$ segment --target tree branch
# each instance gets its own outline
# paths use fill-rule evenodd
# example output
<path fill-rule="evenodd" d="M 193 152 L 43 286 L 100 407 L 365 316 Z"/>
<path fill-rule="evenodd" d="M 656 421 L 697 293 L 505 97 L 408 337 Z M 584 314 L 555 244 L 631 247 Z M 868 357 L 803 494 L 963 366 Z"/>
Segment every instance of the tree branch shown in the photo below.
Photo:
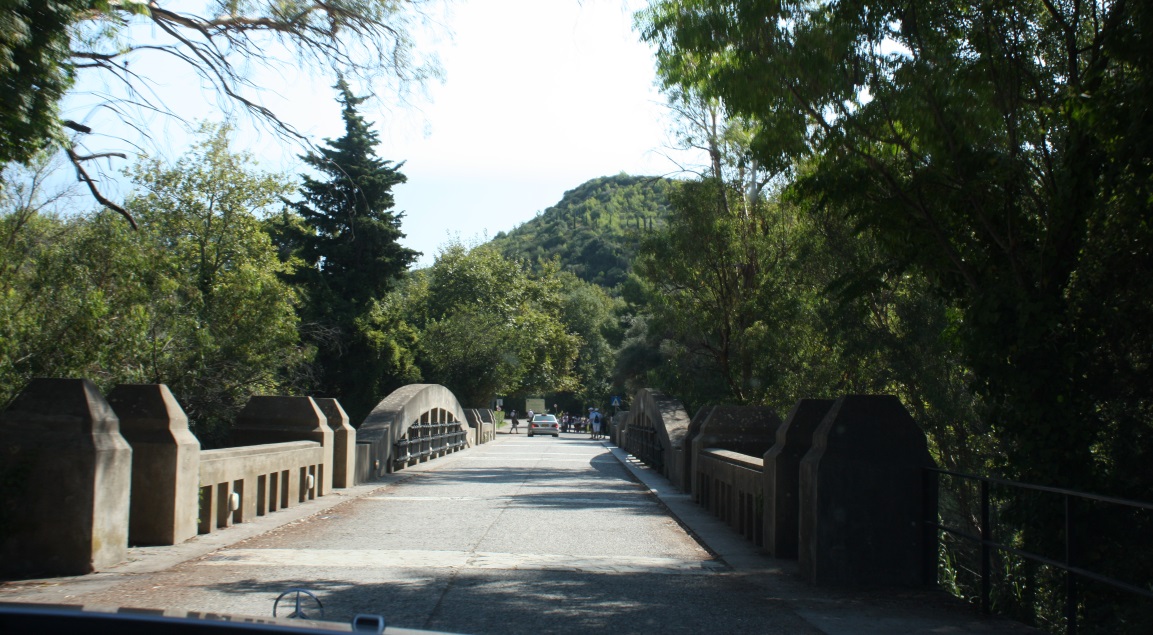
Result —
<path fill-rule="evenodd" d="M 99 203 L 106 208 L 116 212 L 123 216 L 129 223 L 134 230 L 139 229 L 132 215 L 124 208 L 108 199 L 99 191 L 94 180 L 88 174 L 82 164 L 83 158 L 76 153 L 73 147 L 69 147 L 64 150 L 77 173 L 78 180 L 86 184 L 90 192 Z"/>

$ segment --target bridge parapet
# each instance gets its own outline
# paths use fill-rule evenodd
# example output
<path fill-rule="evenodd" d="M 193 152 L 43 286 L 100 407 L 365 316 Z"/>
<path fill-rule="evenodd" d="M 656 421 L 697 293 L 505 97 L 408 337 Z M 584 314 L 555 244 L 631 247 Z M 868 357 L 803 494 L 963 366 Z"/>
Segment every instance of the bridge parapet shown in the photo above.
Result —
<path fill-rule="evenodd" d="M 5 576 L 85 574 L 117 563 L 126 558 L 129 521 L 132 450 L 119 431 L 119 418 L 94 384 L 86 379 L 34 379 L 0 415 L 0 478 L 5 484 L 0 491 L 0 569 Z"/>
<path fill-rule="evenodd" d="M 926 520 L 936 509 L 936 484 L 928 468 L 933 467 L 925 436 L 895 396 L 855 395 L 835 400 L 800 400 L 783 425 L 770 409 L 719 406 L 701 408 L 682 434 L 682 448 L 689 455 L 677 463 L 692 472 L 688 480 L 695 500 L 747 538 L 778 557 L 799 557 L 802 573 L 813 583 L 828 585 L 861 585 L 922 586 L 936 583 L 937 535 Z M 674 455 L 676 450 L 659 436 L 663 421 L 659 417 L 633 415 L 628 420 L 625 449 L 663 473 L 684 492 L 690 489 L 662 457 Z M 636 402 L 644 409 L 645 401 L 639 393 Z M 646 458 L 642 453 L 656 454 L 657 460 Z M 651 400 L 649 410 L 661 411 Z"/>
<path fill-rule="evenodd" d="M 698 457 L 706 449 L 726 450 L 755 457 L 760 460 L 764 453 L 774 445 L 777 430 L 782 423 L 773 408 L 761 406 L 714 406 L 706 410 L 702 409 L 690 424 L 691 429 L 699 420 L 699 427 L 691 439 L 690 457 Z M 696 500 L 700 497 L 695 479 L 691 492 Z M 686 467 L 692 471 L 691 462 L 686 461 Z"/>
<path fill-rule="evenodd" d="M 399 388 L 379 403 L 358 428 L 358 433 L 369 446 L 370 477 L 375 477 L 470 446 L 468 435 L 461 425 L 468 425 L 464 411 L 453 393 L 443 386 L 435 384 L 413 384 Z"/>
<path fill-rule="evenodd" d="M 115 387 L 108 395 L 108 400 L 120 422 L 120 432 L 133 449 L 129 536 L 129 545 L 174 545 L 194 536 L 198 533 L 197 519 L 201 453 L 200 443 L 188 428 L 188 418 L 167 386 L 162 384 L 126 384 Z"/>
<path fill-rule="evenodd" d="M 356 484 L 356 461 L 357 431 L 351 426 L 349 417 L 337 400 L 333 398 L 314 398 L 315 403 L 324 415 L 328 425 L 333 430 L 332 487 L 337 488 L 344 488 L 351 487 Z"/>
<path fill-rule="evenodd" d="M 316 401 L 307 397 L 252 397 L 239 416 L 232 441 L 243 446 L 205 451 L 188 428 L 188 418 L 166 385 L 118 385 L 106 400 L 91 381 L 80 379 L 36 379 L 0 415 L 0 481 L 17 485 L 0 489 L 0 574 L 7 576 L 84 574 L 116 564 L 126 557 L 128 545 L 170 545 L 329 493 L 337 470 L 345 476 L 337 484 L 348 487 L 356 434 L 336 400 Z"/>
<path fill-rule="evenodd" d="M 489 409 L 466 409 L 465 414 L 469 429 L 469 444 L 473 446 L 493 441 L 495 438 L 496 422 L 494 412 Z"/>
<path fill-rule="evenodd" d="M 326 417 L 312 397 L 270 396 L 252 396 L 238 416 L 230 438 L 230 445 L 234 447 L 301 441 L 312 441 L 318 443 L 324 450 L 321 461 L 314 469 L 315 490 L 310 488 L 310 498 L 328 494 L 332 487 L 331 455 L 335 436 L 334 430 L 329 425 Z"/>
<path fill-rule="evenodd" d="M 684 454 L 692 449 L 684 445 L 690 420 L 682 404 L 677 400 L 651 389 L 642 389 L 635 394 L 624 428 L 623 439 L 625 449 L 675 483 L 683 482 Z"/>
<path fill-rule="evenodd" d="M 840 585 L 870 584 L 908 586 L 936 584 L 937 533 L 923 521 L 936 510 L 936 487 L 928 468 L 936 467 L 928 451 L 926 437 L 897 398 L 889 395 L 852 395 L 838 398 L 814 433 L 812 447 L 801 461 L 799 485 L 799 562 L 803 574 L 813 583 Z"/>
<path fill-rule="evenodd" d="M 711 448 L 700 450 L 696 460 L 698 465 L 695 491 L 699 503 L 747 539 L 758 545 L 762 545 L 763 523 L 763 460 L 758 457 L 722 449 Z"/>
<path fill-rule="evenodd" d="M 835 402 L 827 399 L 802 399 L 797 402 L 788 415 L 784 424 L 778 427 L 774 445 L 763 455 L 765 528 L 764 547 L 770 555 L 780 558 L 796 558 L 798 549 L 798 526 L 800 510 L 799 487 L 800 462 L 811 448 L 815 431 Z"/>

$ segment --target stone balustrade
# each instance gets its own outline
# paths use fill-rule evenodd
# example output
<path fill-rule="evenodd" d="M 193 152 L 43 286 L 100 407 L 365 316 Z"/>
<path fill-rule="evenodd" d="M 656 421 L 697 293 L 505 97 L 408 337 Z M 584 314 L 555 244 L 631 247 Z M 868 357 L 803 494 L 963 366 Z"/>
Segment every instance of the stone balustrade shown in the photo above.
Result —
<path fill-rule="evenodd" d="M 233 447 L 204 451 L 188 427 L 188 417 L 165 385 L 120 385 L 105 398 L 91 381 L 79 379 L 35 379 L 0 416 L 0 526 L 0 576 L 12 578 L 85 574 L 124 561 L 128 546 L 170 545 L 286 508 L 368 480 L 392 467 L 396 447 L 407 446 L 404 463 L 426 461 L 492 438 L 492 413 L 481 411 L 475 437 L 461 425 L 460 406 L 447 388 L 431 385 L 399 390 L 381 403 L 386 407 L 361 440 L 337 400 L 305 397 L 253 396 L 238 416 L 230 438 Z"/>
<path fill-rule="evenodd" d="M 664 409 L 648 407 L 643 418 L 631 412 L 620 436 L 623 448 L 656 469 L 730 526 L 777 558 L 797 558 L 804 577 L 817 584 L 915 586 L 936 584 L 937 535 L 925 521 L 936 509 L 936 483 L 925 436 L 899 401 L 893 396 L 853 395 L 834 400 L 802 399 L 794 407 L 783 424 L 768 408 L 705 406 L 686 424 L 685 411 L 667 406 L 672 402 L 663 397 Z M 651 393 L 638 393 L 635 403 L 653 402 Z M 664 413 L 674 414 L 668 422 L 661 418 Z"/>
<path fill-rule="evenodd" d="M 761 458 L 721 449 L 710 448 L 700 451 L 696 458 L 697 467 L 694 491 L 699 495 L 698 502 L 743 536 L 758 545 L 762 544 L 763 524 L 763 462 Z"/>
<path fill-rule="evenodd" d="M 201 452 L 199 475 L 199 533 L 204 534 L 299 504 L 322 495 L 319 475 L 323 472 L 326 456 L 324 445 L 314 441 L 292 441 L 210 450 Z"/>

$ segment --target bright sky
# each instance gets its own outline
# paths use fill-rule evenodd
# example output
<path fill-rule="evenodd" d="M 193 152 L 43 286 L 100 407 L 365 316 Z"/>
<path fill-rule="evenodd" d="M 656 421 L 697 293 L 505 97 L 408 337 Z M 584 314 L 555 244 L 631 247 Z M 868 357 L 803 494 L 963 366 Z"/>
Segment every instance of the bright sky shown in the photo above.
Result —
<path fill-rule="evenodd" d="M 453 37 L 435 45 L 445 72 L 444 83 L 428 86 L 429 99 L 417 99 L 415 105 L 399 105 L 395 96 L 382 92 L 379 101 L 362 106 L 362 114 L 376 125 L 383 143 L 377 152 L 385 159 L 404 161 L 408 183 L 396 188 L 397 208 L 407 213 L 403 221 L 407 245 L 425 254 L 419 264 L 430 265 L 440 246 L 456 237 L 468 243 L 515 227 L 561 199 L 564 192 L 592 178 L 620 173 L 658 175 L 674 173 L 678 168 L 668 158 L 667 116 L 656 88 L 652 53 L 632 28 L 634 11 L 644 7 L 644 0 L 459 0 L 451 3 L 447 26 Z M 284 78 L 264 99 L 278 114 L 317 139 L 337 137 L 343 133 L 331 81 L 310 85 L 299 78 Z M 287 145 L 270 134 L 244 134 L 238 142 L 253 151 L 267 169 L 300 173 L 299 148 Z M 196 78 L 179 78 L 159 72 L 157 92 L 176 91 L 169 101 L 187 109 L 195 100 Z M 153 134 L 161 144 L 180 145 L 185 135 L 170 124 L 154 120 Z M 208 104 L 184 117 L 220 119 Z M 183 146 L 163 151 L 175 157 L 185 150 Z M 73 101 L 75 112 L 84 112 L 79 99 Z"/>
<path fill-rule="evenodd" d="M 438 246 L 454 235 L 465 240 L 510 229 L 560 200 L 564 192 L 591 178 L 625 172 L 632 174 L 667 174 L 677 169 L 663 154 L 667 139 L 663 99 L 655 89 L 652 53 L 632 29 L 632 10 L 644 4 L 614 0 L 473 0 L 457 6 L 451 26 L 456 43 L 440 53 L 446 72 L 445 84 L 432 89 L 432 104 L 425 109 L 428 137 L 387 131 L 387 115 L 380 116 L 386 156 L 406 159 L 407 185 L 397 189 L 398 207 L 407 211 L 404 227 L 411 247 L 424 252 L 428 263 Z"/>

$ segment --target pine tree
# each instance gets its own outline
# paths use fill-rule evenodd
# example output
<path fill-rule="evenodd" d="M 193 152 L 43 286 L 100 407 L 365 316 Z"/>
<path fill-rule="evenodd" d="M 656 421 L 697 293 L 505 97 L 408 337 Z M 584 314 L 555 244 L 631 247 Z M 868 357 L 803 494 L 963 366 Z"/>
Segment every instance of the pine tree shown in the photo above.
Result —
<path fill-rule="evenodd" d="M 400 227 L 402 214 L 394 211 L 393 187 L 407 180 L 400 170 L 403 165 L 377 157 L 378 136 L 356 109 L 365 99 L 353 95 L 343 78 L 337 84 L 346 132 L 340 139 L 325 141 L 325 146 L 302 157 L 322 178 L 302 176 L 301 201 L 292 203 L 308 230 L 299 242 L 307 267 L 302 283 L 309 293 L 301 313 L 305 323 L 310 325 L 317 354 L 319 393 L 339 398 L 351 415 L 363 415 L 384 395 L 376 395 L 380 387 L 396 383 L 388 377 L 404 371 L 388 360 L 396 355 L 377 355 L 380 342 L 370 342 L 361 328 L 369 319 L 375 301 L 387 294 L 420 254 L 398 243 L 405 236 Z"/>
<path fill-rule="evenodd" d="M 335 87 L 340 91 L 345 133 L 339 140 L 326 140 L 326 146 L 301 158 L 327 179 L 320 180 L 304 175 L 301 190 L 303 200 L 293 205 L 313 232 L 304 243 L 304 257 L 317 273 L 319 299 L 329 305 L 327 312 L 360 312 L 369 302 L 386 294 L 420 254 L 398 243 L 405 235 L 400 228 L 402 214 L 394 212 L 393 186 L 407 182 L 400 170 L 404 162 L 396 164 L 377 157 L 375 147 L 380 143 L 377 135 L 356 109 L 365 99 L 353 95 L 342 78 Z"/>

